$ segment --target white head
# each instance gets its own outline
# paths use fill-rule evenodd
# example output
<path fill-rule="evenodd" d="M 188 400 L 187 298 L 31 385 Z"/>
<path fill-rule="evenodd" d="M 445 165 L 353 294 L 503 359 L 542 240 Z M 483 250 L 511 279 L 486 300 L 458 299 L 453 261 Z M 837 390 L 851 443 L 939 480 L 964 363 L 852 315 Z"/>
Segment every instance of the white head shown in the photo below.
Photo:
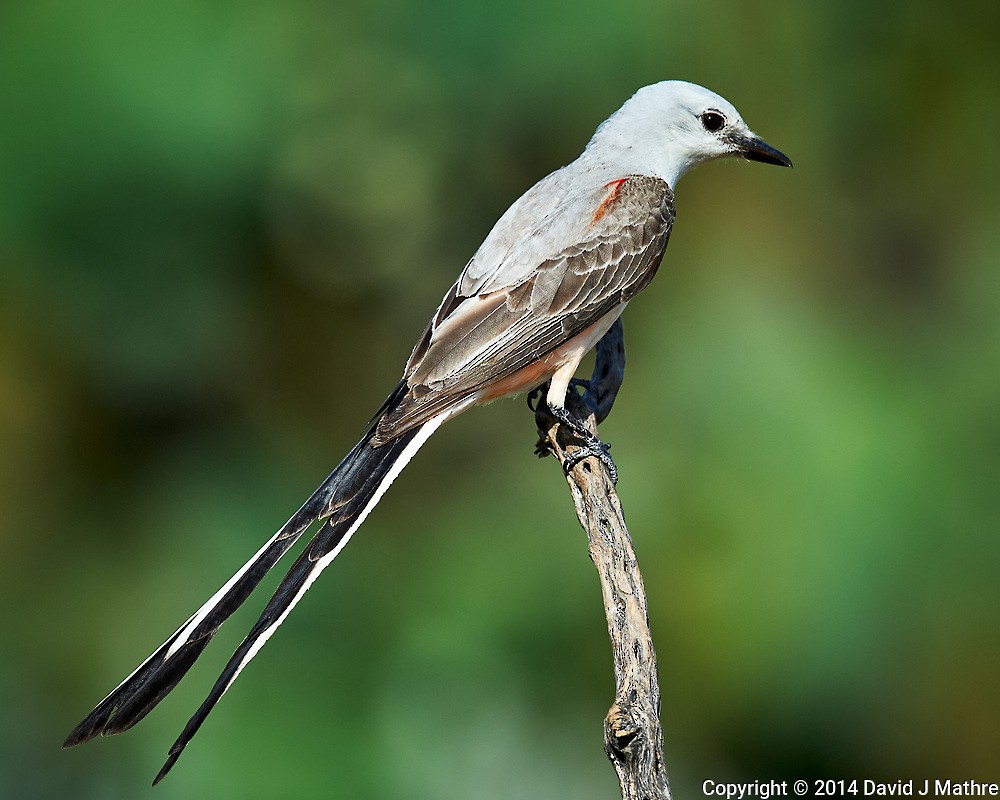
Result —
<path fill-rule="evenodd" d="M 718 158 L 737 157 L 790 167 L 791 161 L 752 132 L 732 105 L 722 97 L 698 85 L 681 81 L 665 81 L 641 88 L 614 114 L 599 127 L 587 148 L 588 154 L 621 164 L 627 169 L 664 178 L 672 188 L 686 171 L 699 163 Z"/>

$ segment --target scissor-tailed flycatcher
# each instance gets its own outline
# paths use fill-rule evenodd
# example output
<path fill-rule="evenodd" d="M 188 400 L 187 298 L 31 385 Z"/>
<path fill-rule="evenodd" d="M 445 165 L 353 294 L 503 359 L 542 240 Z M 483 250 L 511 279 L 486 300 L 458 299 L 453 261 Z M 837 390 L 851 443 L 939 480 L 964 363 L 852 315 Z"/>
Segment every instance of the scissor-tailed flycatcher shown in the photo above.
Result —
<path fill-rule="evenodd" d="M 323 522 L 302 554 L 298 557 L 205 700 L 176 741 L 154 784 L 167 773 L 217 702 L 318 576 L 335 558 L 415 453 L 443 422 L 472 406 L 550 383 L 545 401 L 555 417 L 582 438 L 585 453 L 604 456 L 605 447 L 564 409 L 567 388 L 582 358 L 611 327 L 631 298 L 647 286 L 661 261 L 674 217 L 674 186 L 686 171 L 702 161 L 733 156 L 790 167 L 791 161 L 751 132 L 730 102 L 699 86 L 671 80 L 641 89 L 600 126 L 579 158 L 540 181 L 507 209 L 446 295 L 407 361 L 402 380 L 379 410 L 366 434 L 289 521 L 216 593 L 74 729 L 63 746 L 74 746 L 97 736 L 119 733 L 135 725 L 180 681 L 220 627 L 314 520 Z"/>

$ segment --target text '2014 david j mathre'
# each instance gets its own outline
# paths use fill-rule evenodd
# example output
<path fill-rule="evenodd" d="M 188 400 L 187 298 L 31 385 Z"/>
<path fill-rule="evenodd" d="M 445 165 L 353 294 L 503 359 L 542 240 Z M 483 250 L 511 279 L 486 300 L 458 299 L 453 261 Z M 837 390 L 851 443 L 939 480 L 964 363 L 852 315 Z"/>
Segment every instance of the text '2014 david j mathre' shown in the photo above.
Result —
<path fill-rule="evenodd" d="M 774 797 L 798 796 L 833 797 L 1000 797 L 1000 784 L 969 779 L 960 781 L 948 779 L 899 780 L 894 782 L 880 782 L 868 779 L 856 780 L 833 779 L 784 781 L 719 782 L 707 778 L 702 785 L 702 792 L 707 797 L 718 797 L 727 800 L 742 800 L 746 798 L 758 798 L 764 800 Z"/>

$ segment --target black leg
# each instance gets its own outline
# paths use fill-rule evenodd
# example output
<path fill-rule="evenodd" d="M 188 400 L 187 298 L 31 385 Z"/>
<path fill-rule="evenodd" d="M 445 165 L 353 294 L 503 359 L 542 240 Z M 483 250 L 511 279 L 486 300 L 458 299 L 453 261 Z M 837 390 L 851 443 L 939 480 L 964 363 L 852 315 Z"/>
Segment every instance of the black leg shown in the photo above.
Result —
<path fill-rule="evenodd" d="M 600 424 L 609 415 L 623 380 L 625 365 L 625 353 L 622 322 L 620 317 L 596 345 L 596 359 L 593 374 L 589 381 L 579 381 L 575 384 L 585 388 L 583 399 L 595 413 L 596 422 Z"/>
<path fill-rule="evenodd" d="M 622 322 L 619 318 L 597 344 L 595 369 L 590 380 L 575 378 L 571 380 L 566 402 L 572 408 L 582 404 L 594 414 L 599 425 L 609 414 L 623 379 L 625 358 Z M 564 468 L 567 473 L 580 461 L 591 456 L 597 457 L 605 464 L 613 481 L 617 484 L 617 469 L 609 453 L 610 447 L 587 429 L 567 407 L 551 408 L 545 400 L 549 383 L 530 391 L 527 397 L 528 407 L 535 413 L 540 437 L 536 445 L 535 454 L 542 458 L 551 451 L 546 438 L 546 428 L 542 414 L 547 411 L 582 444 L 564 463 Z"/>
<path fill-rule="evenodd" d="M 580 461 L 591 456 L 597 457 L 606 467 L 613 483 L 617 484 L 618 476 L 616 467 L 610 455 L 610 445 L 603 442 L 591 432 L 565 407 L 553 407 L 546 404 L 549 413 L 573 434 L 580 441 L 580 447 L 568 456 L 563 465 L 566 474 Z"/>

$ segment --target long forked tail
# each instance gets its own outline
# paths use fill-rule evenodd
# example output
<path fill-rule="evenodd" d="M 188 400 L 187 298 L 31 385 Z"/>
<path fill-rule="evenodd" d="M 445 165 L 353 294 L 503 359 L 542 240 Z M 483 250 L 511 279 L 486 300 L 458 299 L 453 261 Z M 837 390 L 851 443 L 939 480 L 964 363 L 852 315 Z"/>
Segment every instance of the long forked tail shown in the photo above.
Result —
<path fill-rule="evenodd" d="M 234 613 L 274 565 L 316 519 L 325 521 L 281 582 L 256 624 L 231 658 L 206 700 L 194 715 L 170 751 L 170 755 L 153 784 L 165 775 L 206 717 L 243 668 L 277 628 L 318 575 L 335 558 L 418 449 L 451 414 L 446 412 L 378 447 L 371 445 L 374 426 L 294 515 L 231 579 L 93 710 L 66 738 L 63 747 L 78 745 L 100 735 L 118 734 L 134 726 L 179 683 L 225 620 Z M 385 404 L 390 406 L 398 395 L 398 389 Z"/>

